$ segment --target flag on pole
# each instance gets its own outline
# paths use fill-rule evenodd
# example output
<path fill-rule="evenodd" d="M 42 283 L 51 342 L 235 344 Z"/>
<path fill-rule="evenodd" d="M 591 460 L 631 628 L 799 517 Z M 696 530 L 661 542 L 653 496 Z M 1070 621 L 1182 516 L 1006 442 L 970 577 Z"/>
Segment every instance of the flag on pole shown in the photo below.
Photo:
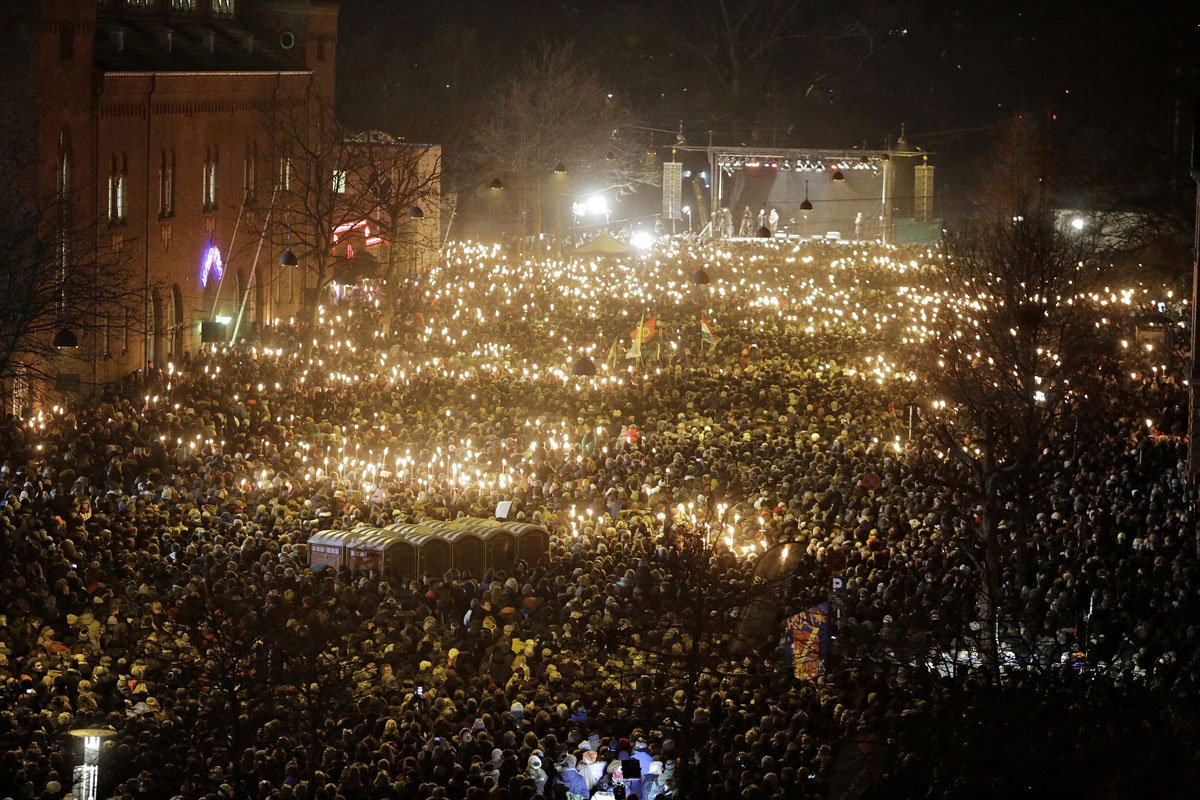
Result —
<path fill-rule="evenodd" d="M 610 368 L 614 368 L 617 360 L 617 344 L 618 340 L 615 339 L 608 352 L 606 360 Z"/>
<path fill-rule="evenodd" d="M 631 333 L 632 344 L 628 349 L 626 353 L 626 359 L 641 359 L 642 355 L 641 351 L 641 347 L 643 340 L 643 336 L 646 326 L 643 314 L 640 319 L 639 324 Z M 651 323 L 651 329 L 653 325 L 653 317 Z"/>
<path fill-rule="evenodd" d="M 632 340 L 638 344 L 646 344 L 655 336 L 656 330 L 656 315 L 652 315 L 649 321 L 644 321 L 644 314 L 638 326 L 630 334 Z"/>
<path fill-rule="evenodd" d="M 713 330 L 711 324 L 707 319 L 703 313 L 700 314 L 700 324 L 702 341 L 702 345 L 706 344 L 715 348 L 715 346 L 720 337 L 717 336 Z"/>
<path fill-rule="evenodd" d="M 641 344 L 640 339 L 635 338 L 631 346 L 627 350 L 626 355 L 626 359 L 641 359 L 642 355 L 641 350 Z"/>

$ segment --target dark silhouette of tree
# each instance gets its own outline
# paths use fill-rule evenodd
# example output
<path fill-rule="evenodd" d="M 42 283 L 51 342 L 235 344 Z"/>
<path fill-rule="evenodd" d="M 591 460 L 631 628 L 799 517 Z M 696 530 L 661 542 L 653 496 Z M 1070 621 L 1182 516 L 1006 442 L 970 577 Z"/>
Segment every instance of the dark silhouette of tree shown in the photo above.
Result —
<path fill-rule="evenodd" d="M 374 684 L 377 672 L 365 620 L 357 609 L 335 593 L 325 596 L 319 591 L 306 602 L 289 604 L 285 614 L 286 627 L 279 644 L 281 667 L 280 678 L 290 698 L 288 707 L 301 737 L 308 742 L 310 753 L 318 753 L 324 747 L 325 721 L 344 719 L 361 697 L 369 693 Z"/>
<path fill-rule="evenodd" d="M 399 289 L 405 276 L 418 270 L 440 246 L 439 235 L 442 171 L 442 157 L 440 148 L 428 145 L 407 143 L 380 131 L 371 131 L 354 137 L 356 168 L 366 176 L 359 190 L 367 195 L 363 202 L 372 209 L 369 219 L 372 229 L 383 234 L 384 270 L 380 277 L 385 285 L 387 302 L 384 309 L 383 324 L 385 332 L 390 331 Z"/>
<path fill-rule="evenodd" d="M 0 166 L 0 381 L 29 402 L 52 379 L 63 373 L 87 374 L 90 366 L 109 356 L 109 333 L 121 325 L 140 331 L 144 282 L 130 270 L 125 253 L 135 242 L 124 235 L 124 194 L 118 197 L 115 185 L 109 189 L 114 198 L 108 221 L 97 220 L 72 189 L 72 158 L 67 142 L 60 145 L 53 190 L 39 190 L 35 170 L 27 158 L 31 157 L 20 144 L 10 148 L 11 137 L 0 135 L 0 146 L 5 148 Z M 65 329 L 75 336 L 75 345 L 64 349 L 56 347 L 56 336 Z"/>
<path fill-rule="evenodd" d="M 272 136 L 277 188 L 268 232 L 278 252 L 289 247 L 298 258 L 304 277 L 306 311 L 314 320 L 320 296 L 333 280 L 351 282 L 360 275 L 335 274 L 335 266 L 350 267 L 345 257 L 345 232 L 369 224 L 398 238 L 413 206 L 427 205 L 440 190 L 440 159 L 428 159 L 429 149 L 419 146 L 400 146 L 395 139 L 384 134 L 360 134 L 342 125 L 325 99 L 310 93 L 304 103 L 283 104 L 267 123 Z"/>
<path fill-rule="evenodd" d="M 251 778 L 243 774 L 241 754 L 251 745 L 261 721 L 272 714 L 274 676 L 281 667 L 279 630 L 254 587 L 241 587 L 236 580 L 192 582 L 189 592 L 172 608 L 169 595 L 160 600 L 169 611 L 153 619 L 154 631 L 161 639 L 173 641 L 180 649 L 173 657 L 174 670 L 168 673 L 167 688 L 186 691 L 190 699 L 184 731 L 202 731 L 210 742 L 196 742 L 194 747 L 218 746 L 224 750 L 231 784 L 242 793 L 251 790 Z M 146 657 L 159 658 L 153 639 L 142 638 Z M 212 776 L 201 774 L 190 776 L 197 781 L 210 781 Z"/>
<path fill-rule="evenodd" d="M 587 659 L 609 664 L 626 690 L 634 694 L 642 723 L 674 730 L 685 749 L 677 763 L 677 782 L 686 790 L 705 769 L 703 763 L 694 765 L 688 753 L 702 754 L 709 731 L 704 692 L 730 673 L 758 667 L 760 661 L 777 653 L 785 610 L 792 605 L 801 549 L 799 545 L 782 545 L 761 555 L 779 562 L 764 566 L 763 561 L 736 555 L 720 536 L 717 526 L 666 523 L 658 539 L 658 546 L 644 561 L 645 573 L 658 576 L 639 601 L 639 623 L 634 628 L 606 630 L 580 629 L 575 635 L 585 640 L 577 644 L 592 653 Z M 747 626 L 745 618 L 756 610 L 763 612 Z"/>
<path fill-rule="evenodd" d="M 941 274 L 941 303 L 917 359 L 916 369 L 928 387 L 930 403 L 921 417 L 934 445 L 925 450 L 916 468 L 924 481 L 953 489 L 951 510 L 957 515 L 963 548 L 980 575 L 981 630 L 977 646 L 995 664 L 1005 623 L 1005 570 L 1014 569 L 1020 577 L 1029 565 L 1018 563 L 1031 517 L 1040 509 L 1045 490 L 1043 479 L 1048 463 L 1070 457 L 1074 427 L 1096 400 L 1112 344 L 1101 335 L 1098 311 L 1087 295 L 1102 271 L 1084 239 L 1060 230 L 1048 208 L 1041 204 L 1038 179 L 1026 180 L 1024 152 L 1002 154 L 998 175 L 1006 180 L 996 194 L 1007 193 L 1010 203 L 996 202 L 988 216 L 948 239 Z"/>
<path fill-rule="evenodd" d="M 478 164 L 501 175 L 522 234 L 542 232 L 543 207 L 548 197 L 564 203 L 563 191 L 549 186 L 561 164 L 577 185 L 588 185 L 593 191 L 616 190 L 623 193 L 656 181 L 657 163 L 648 163 L 646 145 L 628 130 L 632 120 L 613 91 L 606 87 L 598 73 L 579 61 L 571 45 L 544 46 L 521 61 L 513 77 L 498 88 L 490 105 L 490 114 L 475 136 Z"/>

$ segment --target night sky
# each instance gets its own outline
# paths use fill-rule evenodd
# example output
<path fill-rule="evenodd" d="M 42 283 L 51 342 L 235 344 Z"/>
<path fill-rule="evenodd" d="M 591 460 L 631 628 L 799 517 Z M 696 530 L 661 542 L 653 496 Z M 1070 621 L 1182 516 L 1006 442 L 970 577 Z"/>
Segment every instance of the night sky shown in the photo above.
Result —
<path fill-rule="evenodd" d="M 681 123 L 691 144 L 704 144 L 710 131 L 718 144 L 769 144 L 820 147 L 882 146 L 905 126 L 909 141 L 935 153 L 943 214 L 949 217 L 968 209 L 999 123 L 1018 114 L 1039 116 L 1052 127 L 1059 176 L 1053 189 L 1060 204 L 1115 203 L 1114 184 L 1134 202 L 1162 201 L 1186 186 L 1192 110 L 1200 59 L 1200 11 L 1189 3 L 1146 5 L 1094 2 L 864 2 L 727 0 L 730 15 L 743 23 L 733 49 L 721 23 L 719 0 L 612 2 L 455 0 L 433 3 L 345 0 L 341 13 L 339 88 L 343 112 L 353 125 L 387 128 L 411 139 L 444 143 L 450 164 L 464 150 L 496 84 L 541 43 L 573 42 L 580 59 L 595 69 L 651 135 L 653 145 L 669 144 Z"/>

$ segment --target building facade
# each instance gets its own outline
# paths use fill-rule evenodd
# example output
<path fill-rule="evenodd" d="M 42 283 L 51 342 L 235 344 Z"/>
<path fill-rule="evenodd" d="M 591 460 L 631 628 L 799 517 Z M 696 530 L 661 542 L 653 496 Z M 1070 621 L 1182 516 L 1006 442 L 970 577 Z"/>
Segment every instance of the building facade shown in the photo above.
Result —
<path fill-rule="evenodd" d="M 11 89 L 5 135 L 31 144 L 36 184 L 49 190 L 65 188 L 75 199 L 72 212 L 82 220 L 97 220 L 97 245 L 119 252 L 130 281 L 141 292 L 140 313 L 86 327 L 77 353 L 47 371 L 60 374 L 74 370 L 99 383 L 154 364 L 161 365 L 201 346 L 201 322 L 243 317 L 243 329 L 296 315 L 303 297 L 303 271 L 283 269 L 270 246 L 259 248 L 264 214 L 289 166 L 274 154 L 269 122 L 286 103 L 291 110 L 319 98 L 324 107 L 333 108 L 338 6 L 336 0 L 44 0 L 9 14 L 16 53 L 2 69 L 0 80 Z"/>

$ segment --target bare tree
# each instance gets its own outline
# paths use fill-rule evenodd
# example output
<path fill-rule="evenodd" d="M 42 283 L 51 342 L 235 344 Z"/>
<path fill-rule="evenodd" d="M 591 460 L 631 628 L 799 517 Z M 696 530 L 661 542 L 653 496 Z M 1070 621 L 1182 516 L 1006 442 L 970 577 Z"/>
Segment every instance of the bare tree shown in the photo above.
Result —
<path fill-rule="evenodd" d="M 383 235 L 385 252 L 383 281 L 388 295 L 383 317 L 384 332 L 388 332 L 396 309 L 397 291 L 406 273 L 417 272 L 428 253 L 439 247 L 439 214 L 441 199 L 442 161 L 441 149 L 433 145 L 409 144 L 380 131 L 371 131 L 354 137 L 356 167 L 366 176 L 359 189 L 367 195 L 363 203 L 373 208 L 369 219 L 372 227 Z"/>
<path fill-rule="evenodd" d="M 693 50 L 707 67 L 710 75 L 732 98 L 740 98 L 747 92 L 759 91 L 768 83 L 770 72 L 778 66 L 774 58 L 781 48 L 801 42 L 829 39 L 862 40 L 868 57 L 873 48 L 873 38 L 866 29 L 856 24 L 840 29 L 824 29 L 823 22 L 827 16 L 808 4 L 786 0 L 713 0 L 709 2 L 688 4 L 690 13 L 694 16 L 697 35 L 690 37 Z M 826 75 L 810 75 L 806 93 L 811 93 Z"/>
<path fill-rule="evenodd" d="M 835 8 L 791 0 L 707 0 L 678 4 L 679 36 L 676 46 L 684 62 L 693 66 L 693 74 L 702 80 L 694 96 L 707 97 L 714 116 L 744 128 L 746 138 L 775 142 L 794 133 L 794 120 L 802 107 L 807 107 L 810 115 L 860 75 L 883 46 L 878 32 L 886 24 L 861 5 L 841 4 Z"/>
<path fill-rule="evenodd" d="M 400 146 L 387 135 L 358 135 L 341 124 L 323 98 L 311 93 L 305 103 L 282 104 L 278 112 L 268 123 L 274 140 L 274 156 L 278 159 L 277 198 L 271 209 L 270 235 L 278 248 L 291 247 L 305 271 L 305 304 L 310 318 L 314 318 L 320 295 L 337 278 L 334 269 L 339 259 L 334 246 L 346 232 L 371 226 L 398 233 L 412 209 L 440 191 L 440 160 L 428 163 L 428 148 Z"/>
<path fill-rule="evenodd" d="M 109 225 L 93 218 L 71 192 L 69 152 L 60 153 L 54 190 L 41 193 L 36 187 L 35 172 L 22 158 L 22 153 L 9 152 L 0 164 L 0 381 L 16 391 L 32 393 L 58 374 L 87 372 L 86 360 L 93 365 L 108 356 L 109 330 L 141 318 L 142 282 L 129 271 L 123 250 L 132 243 L 124 237 L 120 208 L 114 207 Z"/>
<path fill-rule="evenodd" d="M 173 661 L 176 668 L 167 674 L 165 684 L 168 688 L 186 690 L 195 703 L 181 713 L 226 751 L 230 782 L 241 792 L 250 791 L 249 777 L 242 773 L 241 755 L 252 743 L 261 718 L 272 702 L 273 688 L 272 673 L 278 673 L 281 662 L 278 627 L 268 617 L 257 589 L 243 590 L 232 580 L 217 584 L 195 583 L 173 611 L 152 619 L 155 634 L 182 650 Z M 151 631 L 145 631 L 140 640 L 148 658 L 159 658 Z M 171 597 L 163 596 L 162 603 L 171 603 Z M 206 775 L 193 776 L 205 781 Z"/>
<path fill-rule="evenodd" d="M 980 605 L 984 630 L 978 644 L 993 663 L 999 654 L 1005 602 L 1004 574 L 1008 570 L 1024 571 L 1016 556 L 1023 550 L 1028 524 L 1044 496 L 1043 478 L 1050 462 L 1069 457 L 1075 423 L 1097 399 L 1111 344 L 1100 334 L 1098 313 L 1086 294 L 1101 270 L 1082 239 L 1061 231 L 1048 210 L 1019 196 L 1013 204 L 948 240 L 940 285 L 941 306 L 916 366 L 929 388 L 931 403 L 923 422 L 934 443 L 917 465 L 924 480 L 953 488 L 951 510 L 957 515 L 963 535 L 961 545 L 981 575 Z"/>
<path fill-rule="evenodd" d="M 757 666 L 756 655 L 775 651 L 782 636 L 781 621 L 794 593 L 802 549 L 788 544 L 767 552 L 757 561 L 737 557 L 721 538 L 715 527 L 667 524 L 659 538 L 659 544 L 645 560 L 645 569 L 664 579 L 644 588 L 638 605 L 639 623 L 626 630 L 583 627 L 576 634 L 586 640 L 578 646 L 595 651 L 590 660 L 606 662 L 636 699 L 640 717 L 648 726 L 675 728 L 688 748 L 701 753 L 707 731 L 704 727 L 705 689 L 742 668 L 748 658 Z M 676 775 L 685 789 L 692 779 L 692 761 L 683 757 Z M 695 775 L 705 774 L 701 764 Z"/>
<path fill-rule="evenodd" d="M 342 719 L 375 684 L 377 673 L 372 655 L 366 621 L 357 610 L 346 608 L 343 597 L 333 594 L 325 598 L 316 597 L 311 605 L 292 605 L 289 610 L 289 628 L 279 647 L 282 667 L 281 678 L 293 694 L 289 707 L 296 720 L 300 735 L 307 739 L 311 752 L 319 752 L 326 743 L 324 727 L 326 719 Z M 316 769 L 316 763 L 309 763 L 309 770 Z"/>
<path fill-rule="evenodd" d="M 522 62 L 513 78 L 498 89 L 490 110 L 490 116 L 476 135 L 479 162 L 503 174 L 521 223 L 522 234 L 542 232 L 543 200 L 548 194 L 563 203 L 562 191 L 547 187 L 560 165 L 573 172 L 577 183 L 586 177 L 598 190 L 632 191 L 638 184 L 653 184 L 656 172 L 648 162 L 646 145 L 630 134 L 631 120 L 597 73 L 578 61 L 571 45 L 545 46 Z"/>

